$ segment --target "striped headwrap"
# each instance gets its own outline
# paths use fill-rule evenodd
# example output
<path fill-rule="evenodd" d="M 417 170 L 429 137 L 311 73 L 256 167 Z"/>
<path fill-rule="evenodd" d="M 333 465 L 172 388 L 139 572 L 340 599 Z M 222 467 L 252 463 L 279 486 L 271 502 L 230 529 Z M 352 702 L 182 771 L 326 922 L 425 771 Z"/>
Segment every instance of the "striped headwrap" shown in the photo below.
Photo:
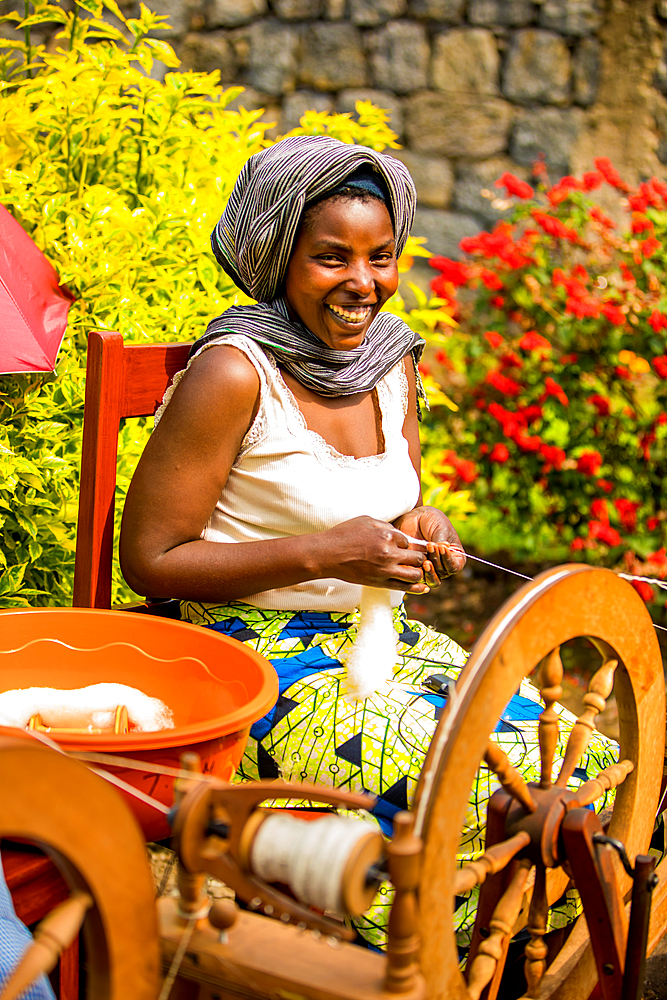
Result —
<path fill-rule="evenodd" d="M 206 334 L 193 345 L 192 355 L 213 339 L 232 333 L 248 336 L 275 354 L 279 362 L 305 386 L 325 396 L 341 396 L 369 390 L 410 350 L 416 365 L 425 344 L 398 316 L 381 311 L 373 321 L 361 345 L 349 351 L 331 350 L 299 321 L 291 321 L 285 302 L 280 296 L 294 242 L 305 206 L 337 190 L 361 166 L 378 173 L 379 183 L 387 189 L 395 236 L 397 257 L 404 249 L 414 216 L 416 193 L 410 174 L 401 162 L 365 147 L 347 144 L 326 136 L 300 136 L 287 138 L 252 156 L 241 171 L 224 212 L 210 239 L 217 260 L 239 288 L 259 301 L 254 305 L 233 307 L 209 323 Z"/>

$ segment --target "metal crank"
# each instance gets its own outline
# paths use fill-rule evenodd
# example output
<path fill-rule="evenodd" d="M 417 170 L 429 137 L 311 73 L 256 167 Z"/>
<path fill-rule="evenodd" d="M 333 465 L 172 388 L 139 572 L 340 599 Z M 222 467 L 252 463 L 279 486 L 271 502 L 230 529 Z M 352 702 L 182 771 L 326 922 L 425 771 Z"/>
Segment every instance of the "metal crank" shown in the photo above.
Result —
<path fill-rule="evenodd" d="M 553 784 L 545 788 L 531 782 L 528 786 L 535 808 L 531 813 L 503 788 L 497 790 L 489 800 L 486 849 L 522 836 L 529 839 L 506 867 L 487 878 L 481 887 L 476 921 L 471 944 L 469 965 L 493 931 L 493 920 L 502 898 L 520 866 L 536 868 L 533 896 L 539 896 L 536 909 L 545 914 L 546 870 L 561 867 L 579 889 L 594 955 L 602 1000 L 640 1000 L 643 984 L 652 893 L 658 880 L 654 872 L 656 857 L 638 854 L 633 867 L 621 842 L 607 836 L 598 815 L 589 808 L 583 808 L 575 792 Z M 541 926 L 531 926 L 532 905 L 526 928 L 532 939 L 526 949 L 526 960 L 542 962 L 546 959 L 546 920 L 541 920 Z M 615 869 L 614 854 L 618 856 L 626 872 L 633 881 L 629 922 Z M 501 943 L 497 974 L 481 996 L 495 995 L 512 934 L 506 934 Z M 526 997 L 539 996 L 539 990 L 532 992 L 529 987 Z"/>

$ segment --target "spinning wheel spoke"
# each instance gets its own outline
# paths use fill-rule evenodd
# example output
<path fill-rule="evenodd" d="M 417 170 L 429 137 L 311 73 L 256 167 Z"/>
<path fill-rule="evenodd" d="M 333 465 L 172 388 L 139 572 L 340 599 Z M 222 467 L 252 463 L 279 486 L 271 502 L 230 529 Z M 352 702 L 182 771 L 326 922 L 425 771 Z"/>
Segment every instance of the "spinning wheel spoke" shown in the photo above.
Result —
<path fill-rule="evenodd" d="M 77 892 L 56 907 L 43 919 L 35 930 L 33 942 L 28 948 L 0 993 L 1 1000 L 15 1000 L 41 975 L 49 973 L 53 969 L 64 950 L 69 946 L 79 933 L 87 912 L 93 904 L 93 900 L 87 893 Z"/>
<path fill-rule="evenodd" d="M 497 777 L 505 791 L 509 794 L 525 808 L 527 812 L 534 813 L 537 807 L 521 774 L 511 763 L 508 757 L 495 741 L 489 740 L 484 757 L 484 761 Z"/>
<path fill-rule="evenodd" d="M 607 791 L 620 785 L 634 768 L 633 762 L 626 759 L 599 772 L 597 776 L 581 785 L 576 792 L 577 804 L 582 807 L 592 804 Z"/>
<path fill-rule="evenodd" d="M 541 695 L 545 703 L 545 710 L 541 713 L 538 725 L 541 765 L 541 773 L 540 788 L 550 788 L 552 781 L 553 759 L 558 740 L 559 730 L 559 717 L 553 708 L 553 704 L 559 700 L 563 694 L 562 682 L 563 676 L 563 669 L 559 646 L 548 655 L 543 664 L 540 675 L 541 685 Z"/>
<path fill-rule="evenodd" d="M 489 922 L 489 936 L 482 942 L 469 970 L 467 993 L 469 1000 L 478 1000 L 483 990 L 492 980 L 503 951 L 503 940 L 511 935 L 521 909 L 524 891 L 531 866 L 530 861 L 520 861 L 507 888 L 498 903 Z"/>
<path fill-rule="evenodd" d="M 597 715 L 605 709 L 607 699 L 612 691 L 615 671 L 618 664 L 618 660 L 607 660 L 594 675 L 590 682 L 588 690 L 583 699 L 585 709 L 577 720 L 570 734 L 567 745 L 566 752 L 556 784 L 560 787 L 565 787 L 573 773 L 581 757 L 587 748 L 594 729 Z"/>
<path fill-rule="evenodd" d="M 480 857 L 457 871 L 454 878 L 454 894 L 458 895 L 467 892 L 477 885 L 481 885 L 489 875 L 493 875 L 504 868 L 516 855 L 521 849 L 530 843 L 530 836 L 526 831 L 521 831 L 511 838 L 490 848 Z"/>
<path fill-rule="evenodd" d="M 525 964 L 524 968 L 527 985 L 526 996 L 532 998 L 539 997 L 541 983 L 546 970 L 546 960 L 548 949 L 544 939 L 547 927 L 548 902 L 546 888 L 546 868 L 541 864 L 536 866 L 535 881 L 528 919 L 527 930 L 531 937 L 529 942 L 525 949 Z"/>

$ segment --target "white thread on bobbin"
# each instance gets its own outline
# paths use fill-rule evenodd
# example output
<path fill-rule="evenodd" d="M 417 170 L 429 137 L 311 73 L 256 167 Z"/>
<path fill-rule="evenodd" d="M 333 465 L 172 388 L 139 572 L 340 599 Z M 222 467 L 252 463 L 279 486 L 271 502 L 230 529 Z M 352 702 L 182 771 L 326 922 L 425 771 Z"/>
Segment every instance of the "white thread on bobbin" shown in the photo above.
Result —
<path fill-rule="evenodd" d="M 259 828 L 252 845 L 250 859 L 253 872 L 267 882 L 278 882 L 288 885 L 300 901 L 321 910 L 342 916 L 346 915 L 343 900 L 343 874 L 352 850 L 370 832 L 377 833 L 377 827 L 367 821 L 334 815 L 310 822 L 301 820 L 293 816 L 277 812 L 268 816 Z"/>
<path fill-rule="evenodd" d="M 359 626 L 356 639 L 346 659 L 346 677 L 345 698 L 349 701 L 363 700 L 371 695 L 393 677 L 394 668 L 398 659 L 397 646 L 397 635 L 394 624 L 390 590 L 364 586 L 361 593 Z"/>

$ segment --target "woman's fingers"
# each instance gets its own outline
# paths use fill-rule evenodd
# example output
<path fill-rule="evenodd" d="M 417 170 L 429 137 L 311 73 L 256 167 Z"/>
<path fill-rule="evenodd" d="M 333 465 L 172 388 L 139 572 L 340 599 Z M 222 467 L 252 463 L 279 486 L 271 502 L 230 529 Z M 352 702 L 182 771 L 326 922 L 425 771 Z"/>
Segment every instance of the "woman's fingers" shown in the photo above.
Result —
<path fill-rule="evenodd" d="M 448 576 L 456 573 L 462 570 L 466 563 L 466 556 L 462 546 L 447 542 L 443 542 L 438 544 L 438 559 L 434 560 L 436 568 L 442 571 L 442 576 Z"/>

